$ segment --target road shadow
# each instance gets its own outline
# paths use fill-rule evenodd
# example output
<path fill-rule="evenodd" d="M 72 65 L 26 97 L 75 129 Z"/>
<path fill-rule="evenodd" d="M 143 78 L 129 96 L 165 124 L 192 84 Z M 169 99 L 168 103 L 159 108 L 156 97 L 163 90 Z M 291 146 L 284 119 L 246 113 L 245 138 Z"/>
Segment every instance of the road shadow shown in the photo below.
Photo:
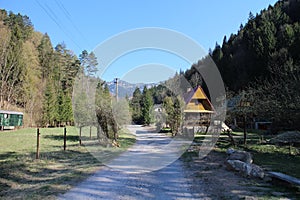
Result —
<path fill-rule="evenodd" d="M 44 136 L 43 137 L 43 138 L 62 141 L 64 140 L 64 135 L 46 135 Z M 79 136 L 69 135 L 67 135 L 66 138 L 67 141 L 71 141 L 74 142 L 79 141 Z"/>
<path fill-rule="evenodd" d="M 122 199 L 191 199 L 203 199 L 207 197 L 204 192 L 195 191 L 191 190 L 193 182 L 190 181 L 184 174 L 180 161 L 176 161 L 163 169 L 147 173 L 133 174 L 128 174 L 110 169 L 106 169 L 97 173 L 93 176 L 78 185 L 67 193 L 59 196 L 59 199 L 101 199 L 109 199 L 113 200 Z"/>

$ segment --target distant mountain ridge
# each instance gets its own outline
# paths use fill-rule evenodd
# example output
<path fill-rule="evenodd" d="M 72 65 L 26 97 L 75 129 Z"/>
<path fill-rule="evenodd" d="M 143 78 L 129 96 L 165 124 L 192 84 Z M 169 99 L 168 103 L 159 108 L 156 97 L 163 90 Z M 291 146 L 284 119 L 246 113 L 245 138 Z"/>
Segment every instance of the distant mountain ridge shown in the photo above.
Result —
<path fill-rule="evenodd" d="M 118 97 L 122 98 L 126 97 L 126 94 L 128 97 L 132 97 L 134 90 L 138 87 L 141 91 L 142 92 L 145 85 L 148 89 L 149 88 L 159 85 L 159 83 L 131 83 L 121 80 L 119 80 L 118 83 Z M 107 82 L 108 88 L 109 86 L 109 91 L 113 94 L 115 94 L 116 86 L 117 85 L 113 82 L 115 81 L 109 81 L 111 82 Z"/>

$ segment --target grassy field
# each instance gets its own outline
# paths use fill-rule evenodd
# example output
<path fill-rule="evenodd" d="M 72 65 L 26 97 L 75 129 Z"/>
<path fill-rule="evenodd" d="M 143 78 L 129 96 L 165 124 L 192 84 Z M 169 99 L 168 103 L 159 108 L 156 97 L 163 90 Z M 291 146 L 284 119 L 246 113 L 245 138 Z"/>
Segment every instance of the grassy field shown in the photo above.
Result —
<path fill-rule="evenodd" d="M 63 128 L 58 128 L 40 129 L 40 159 L 36 160 L 36 129 L 22 129 L 15 131 L 8 131 L 0 132 L 0 199 L 54 199 L 57 194 L 62 193 L 71 188 L 71 186 L 78 182 L 102 167 L 102 163 L 90 154 L 84 140 L 83 146 L 79 146 L 79 131 L 74 127 L 67 127 L 67 148 L 65 152 L 63 149 Z M 135 139 L 133 135 L 129 134 L 123 130 L 119 135 L 120 148 L 113 147 L 109 147 L 104 150 L 108 151 L 123 151 L 127 148 L 135 143 Z M 89 137 L 89 128 L 83 131 L 83 138 Z M 93 129 L 92 131 L 92 137 L 96 137 Z"/>
<path fill-rule="evenodd" d="M 300 178 L 300 157 L 299 148 L 292 147 L 292 154 L 290 154 L 289 146 L 278 146 L 271 144 L 266 143 L 265 141 L 275 136 L 270 135 L 264 135 L 262 138 L 262 133 L 258 132 L 256 133 L 254 132 L 248 133 L 247 145 L 245 146 L 242 144 L 243 140 L 243 132 L 234 132 L 233 135 L 237 144 L 237 149 L 245 150 L 251 152 L 253 156 L 254 163 L 261 166 L 265 169 L 271 171 L 276 171 L 284 173 L 295 177 Z M 218 141 L 216 145 L 216 150 L 218 151 L 225 152 L 228 148 L 232 147 L 229 141 L 228 136 L 222 134 Z"/>
<path fill-rule="evenodd" d="M 254 163 L 263 167 L 265 170 L 281 172 L 295 177 L 300 178 L 300 158 L 299 149 L 295 148 L 291 149 L 293 154 L 290 156 L 289 147 L 285 146 L 279 147 L 274 145 L 266 144 L 265 145 L 264 141 L 273 137 L 272 135 L 261 137 L 261 133 L 257 133 L 253 132 L 248 134 L 247 146 L 245 148 L 243 144 L 243 133 L 239 132 L 236 132 L 232 134 L 237 144 L 236 148 L 231 145 L 229 137 L 225 134 L 221 134 L 215 146 L 212 150 L 212 154 L 215 155 L 215 160 L 217 156 L 218 157 L 216 162 L 224 163 L 227 156 L 226 151 L 228 148 L 232 148 L 249 151 L 253 156 Z M 298 199 L 300 192 L 300 187 L 284 187 L 280 185 L 262 185 L 266 190 L 264 194 L 257 199 L 281 199 L 282 196 L 274 196 L 273 192 L 278 193 L 276 192 L 286 195 L 292 199 Z M 199 133 L 195 135 L 194 139 L 195 147 L 195 151 L 188 151 L 183 154 L 181 158 L 186 164 L 187 166 L 191 166 L 190 162 L 194 162 L 194 161 L 198 156 L 198 152 L 196 147 L 200 148 L 205 138 L 204 134 Z M 260 188 L 260 184 L 254 185 L 251 184 L 250 187 L 255 186 Z M 223 199 L 231 199 L 230 197 Z"/>

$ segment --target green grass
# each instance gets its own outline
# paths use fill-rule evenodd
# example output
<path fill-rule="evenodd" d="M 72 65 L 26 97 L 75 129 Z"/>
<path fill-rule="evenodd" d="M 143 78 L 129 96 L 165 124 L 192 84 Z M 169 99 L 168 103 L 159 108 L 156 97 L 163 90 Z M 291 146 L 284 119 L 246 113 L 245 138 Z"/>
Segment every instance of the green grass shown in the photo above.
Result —
<path fill-rule="evenodd" d="M 131 134 L 128 134 L 128 131 L 123 129 L 119 132 L 119 137 L 118 142 L 120 143 L 120 147 L 124 149 L 125 150 L 129 148 L 131 146 L 136 142 L 135 136 Z"/>
<path fill-rule="evenodd" d="M 300 178 L 300 159 L 299 148 L 292 147 L 292 155 L 290 155 L 290 151 L 289 146 L 278 146 L 271 144 L 267 144 L 263 141 L 265 141 L 275 136 L 270 135 L 264 135 L 260 133 L 256 133 L 254 132 L 248 133 L 247 144 L 245 147 L 243 144 L 243 132 L 234 132 L 233 135 L 237 144 L 235 148 L 248 151 L 252 153 L 253 157 L 254 163 L 261 166 L 267 170 L 281 172 L 295 177 Z M 232 147 L 229 141 L 229 138 L 225 135 L 221 134 L 221 136 L 218 141 L 216 145 L 216 150 L 221 152 L 225 152 L 228 148 Z"/>
<path fill-rule="evenodd" d="M 253 154 L 254 163 L 263 167 L 264 169 L 269 170 L 281 172 L 295 177 L 300 178 L 300 155 L 289 155 L 289 151 L 288 147 L 284 146 L 280 147 L 274 145 L 270 145 L 262 144 L 262 139 L 260 133 L 252 133 L 248 134 L 248 138 L 247 142 L 248 144 L 246 148 L 242 145 L 243 139 L 243 133 L 239 132 L 233 134 L 235 141 L 239 144 L 235 147 L 231 146 L 230 141 L 227 135 L 221 134 L 215 146 L 215 148 L 211 151 L 220 156 L 221 162 L 224 162 L 227 156 L 226 151 L 228 148 L 232 148 L 249 151 Z M 275 192 L 280 192 L 287 195 L 293 199 L 298 199 L 300 189 L 296 187 L 282 187 L 282 185 L 270 185 L 261 187 L 266 187 L 271 190 L 264 191 L 258 199 L 280 199 L 282 196 L 277 196 L 272 193 Z M 193 152 L 185 152 L 181 157 L 185 164 L 189 167 L 193 165 L 189 164 L 195 160 L 193 159 L 198 157 L 198 152 L 191 151 Z M 201 134 L 196 134 L 194 138 L 195 143 L 200 146 L 205 138 L 205 135 Z M 263 139 L 270 139 L 272 136 L 267 135 Z M 195 175 L 201 178 L 203 177 L 200 175 Z M 253 186 L 252 182 L 249 186 Z M 256 187 L 260 187 L 259 183 Z M 205 168 L 202 170 L 205 171 Z M 228 197 L 229 200 L 231 197 Z"/>
<path fill-rule="evenodd" d="M 170 133 L 171 132 L 171 128 L 163 128 L 158 132 L 163 133 Z"/>
<path fill-rule="evenodd" d="M 99 146 L 99 141 L 97 137 L 96 130 L 92 130 L 92 137 L 90 137 L 90 133 L 89 128 L 87 129 L 82 129 L 82 139 L 83 137 L 82 143 L 91 154 L 100 162 L 105 164 L 106 163 L 117 157 L 124 152 L 131 146 L 135 143 L 135 136 L 131 134 L 128 134 L 128 130 L 124 129 L 120 130 L 118 134 L 118 146 L 111 145 L 111 141 L 106 140 L 106 138 L 102 138 L 100 141 L 100 145 Z"/>
<path fill-rule="evenodd" d="M 58 128 L 40 129 L 40 159 L 35 159 L 36 155 L 36 129 L 22 129 L 15 131 L 8 131 L 0 132 L 0 199 L 55 199 L 56 194 L 63 193 L 69 189 L 76 183 L 101 168 L 103 164 L 90 154 L 87 147 L 79 146 L 79 137 L 78 130 L 74 127 L 67 127 L 67 148 L 65 152 L 63 149 L 63 128 Z M 120 148 L 111 148 L 116 150 L 121 149 L 123 151 L 135 142 L 135 137 L 123 130 L 119 136 Z M 92 138 L 96 137 L 95 130 L 92 129 Z M 84 139 L 89 137 L 89 131 L 85 131 L 88 135 L 83 135 Z"/>

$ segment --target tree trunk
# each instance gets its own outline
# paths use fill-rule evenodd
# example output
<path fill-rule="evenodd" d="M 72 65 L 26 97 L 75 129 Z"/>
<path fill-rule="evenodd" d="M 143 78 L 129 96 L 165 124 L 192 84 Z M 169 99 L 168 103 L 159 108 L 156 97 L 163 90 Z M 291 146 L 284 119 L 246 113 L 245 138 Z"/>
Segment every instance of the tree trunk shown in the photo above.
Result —
<path fill-rule="evenodd" d="M 231 146 L 232 144 L 235 148 L 236 144 L 232 135 L 231 134 L 230 130 L 229 129 L 226 131 L 231 143 Z"/>
<path fill-rule="evenodd" d="M 243 142 L 245 146 L 247 143 L 247 136 L 246 123 L 246 115 L 244 115 L 244 141 Z"/>
<path fill-rule="evenodd" d="M 209 129 L 209 125 L 205 127 L 207 128 L 206 129 L 205 134 L 207 134 Z"/>

